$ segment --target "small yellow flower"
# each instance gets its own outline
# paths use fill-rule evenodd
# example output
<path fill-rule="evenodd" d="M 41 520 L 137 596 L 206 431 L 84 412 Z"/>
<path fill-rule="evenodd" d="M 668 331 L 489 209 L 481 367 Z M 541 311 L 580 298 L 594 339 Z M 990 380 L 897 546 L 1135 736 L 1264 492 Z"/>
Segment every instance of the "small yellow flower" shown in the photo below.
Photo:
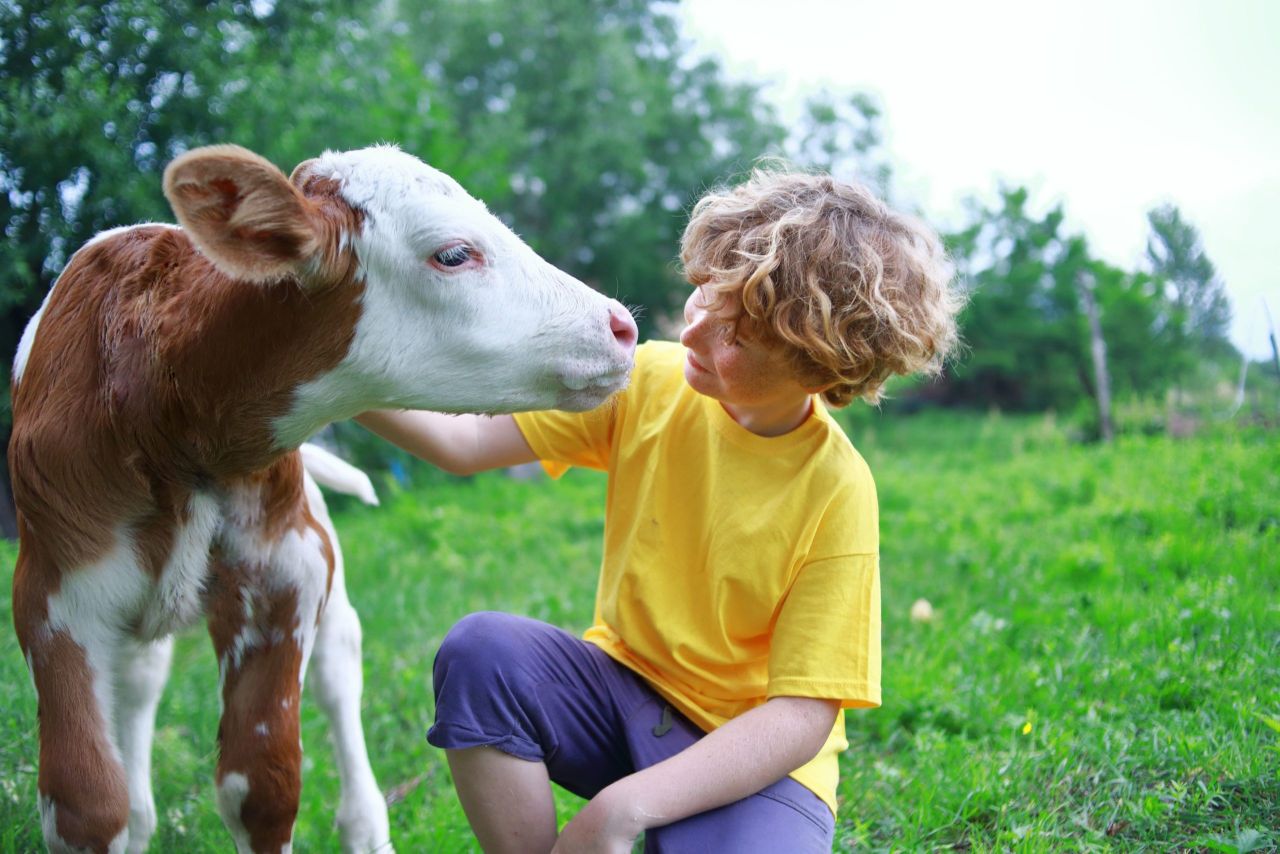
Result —
<path fill-rule="evenodd" d="M 1031 733 L 1033 728 L 1031 722 L 1027 721 L 1023 726 L 1021 731 L 1023 735 L 1027 735 Z"/>

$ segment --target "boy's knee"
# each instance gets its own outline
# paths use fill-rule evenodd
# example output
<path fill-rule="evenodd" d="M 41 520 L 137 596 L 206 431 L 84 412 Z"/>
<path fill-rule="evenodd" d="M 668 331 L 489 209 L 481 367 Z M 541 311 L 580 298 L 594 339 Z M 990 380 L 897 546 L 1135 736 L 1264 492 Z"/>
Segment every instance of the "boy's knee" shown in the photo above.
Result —
<path fill-rule="evenodd" d="M 469 671 L 490 670 L 501 666 L 526 646 L 522 641 L 523 632 L 522 619 L 506 613 L 486 611 L 470 614 L 458 621 L 447 633 L 436 656 L 434 670 L 437 681 L 452 667 L 464 667 Z"/>
<path fill-rule="evenodd" d="M 442 643 L 433 667 L 433 687 L 436 703 L 436 722 L 428 733 L 428 742 L 448 750 L 490 745 L 525 760 L 543 760 L 544 728 L 534 722 L 543 718 L 538 696 L 543 648 L 538 638 L 554 628 L 527 618 L 492 612 L 479 612 L 466 617 L 453 626 Z"/>

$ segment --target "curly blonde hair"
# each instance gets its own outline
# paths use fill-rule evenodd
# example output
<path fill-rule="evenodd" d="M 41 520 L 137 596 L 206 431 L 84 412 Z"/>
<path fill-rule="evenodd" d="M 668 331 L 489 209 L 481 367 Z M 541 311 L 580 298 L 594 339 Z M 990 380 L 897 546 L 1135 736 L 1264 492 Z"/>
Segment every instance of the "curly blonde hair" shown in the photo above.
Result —
<path fill-rule="evenodd" d="M 827 387 L 822 394 L 828 404 L 841 408 L 857 397 L 878 403 L 885 382 L 892 374 L 935 373 L 959 341 L 955 319 L 964 301 L 952 283 L 954 273 L 937 234 L 920 220 L 891 209 L 864 186 L 838 181 L 830 176 L 760 168 L 738 187 L 709 193 L 696 204 L 681 242 L 681 260 L 689 283 L 709 288 L 715 305 L 737 295 L 751 330 L 771 344 L 788 347 L 797 378 Z"/>

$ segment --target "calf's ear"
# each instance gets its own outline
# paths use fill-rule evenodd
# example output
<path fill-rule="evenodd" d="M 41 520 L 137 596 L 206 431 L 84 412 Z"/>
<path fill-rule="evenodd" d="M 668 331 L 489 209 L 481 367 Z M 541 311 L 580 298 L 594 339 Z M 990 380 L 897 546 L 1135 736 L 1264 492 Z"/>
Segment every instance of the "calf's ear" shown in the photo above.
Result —
<path fill-rule="evenodd" d="M 273 164 L 249 150 L 233 145 L 216 145 L 188 151 L 170 163 L 164 173 L 163 190 L 178 219 L 199 249 L 223 272 L 235 278 L 264 283 L 306 271 L 321 247 L 323 222 L 314 207 Z"/>

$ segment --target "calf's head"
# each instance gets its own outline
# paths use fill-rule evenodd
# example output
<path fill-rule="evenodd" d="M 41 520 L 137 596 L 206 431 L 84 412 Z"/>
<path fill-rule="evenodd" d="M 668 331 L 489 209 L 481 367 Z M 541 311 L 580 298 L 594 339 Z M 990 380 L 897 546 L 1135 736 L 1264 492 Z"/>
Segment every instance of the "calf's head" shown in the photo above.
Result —
<path fill-rule="evenodd" d="M 268 161 L 240 147 L 223 145 L 193 150 L 177 158 L 165 171 L 164 190 L 179 220 L 198 248 L 222 272 L 249 287 L 359 288 L 359 313 L 344 360 L 336 367 L 298 387 L 291 411 L 276 425 L 283 441 L 299 441 L 321 423 L 375 407 L 419 408 L 450 412 L 507 412 L 539 408 L 590 409 L 625 385 L 634 352 L 637 328 L 626 309 L 545 262 L 452 178 L 391 146 L 340 153 L 329 152 L 299 165 L 288 179 Z"/>

